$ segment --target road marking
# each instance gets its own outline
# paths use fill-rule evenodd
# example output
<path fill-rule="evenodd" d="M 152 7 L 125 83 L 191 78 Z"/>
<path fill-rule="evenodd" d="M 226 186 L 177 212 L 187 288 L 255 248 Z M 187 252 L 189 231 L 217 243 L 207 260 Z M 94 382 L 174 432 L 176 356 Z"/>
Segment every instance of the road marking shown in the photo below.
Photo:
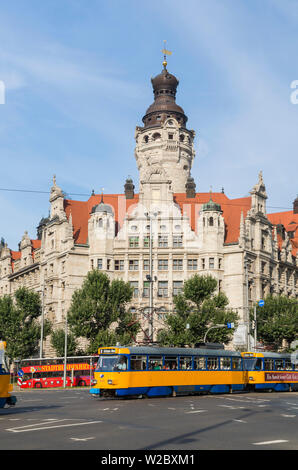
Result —
<path fill-rule="evenodd" d="M 281 416 L 285 417 L 292 418 L 296 417 L 296 415 L 292 415 L 282 414 Z"/>
<path fill-rule="evenodd" d="M 290 442 L 287 440 L 276 440 L 272 441 L 267 441 L 255 443 L 252 444 L 254 445 L 270 445 L 274 444 L 283 443 Z"/>
<path fill-rule="evenodd" d="M 238 406 L 224 405 L 223 405 L 216 405 L 219 407 L 224 407 L 229 408 L 234 410 L 237 409 L 242 409 L 246 407 L 242 406 Z"/>
<path fill-rule="evenodd" d="M 42 427 L 38 427 L 32 428 L 33 425 L 24 426 L 19 428 L 15 428 L 5 429 L 8 431 L 16 433 L 27 432 L 41 430 L 53 429 L 58 428 L 76 426 L 81 426 L 85 425 L 101 423 L 103 421 L 90 421 L 92 422 L 76 423 L 64 424 L 60 425 L 50 426 L 43 426 L 43 424 L 48 424 L 46 423 L 41 423 Z M 24 429 L 28 427 L 31 427 L 31 429 Z M 56 420 L 59 421 L 66 421 L 64 420 Z"/>
<path fill-rule="evenodd" d="M 197 413 L 205 412 L 208 410 L 192 410 L 194 411 L 190 411 L 186 412 L 186 414 L 190 414 Z"/>
<path fill-rule="evenodd" d="M 234 419 L 232 420 L 238 422 L 243 423 L 247 423 L 247 421 L 238 419 Z"/>
<path fill-rule="evenodd" d="M 79 441 L 86 441 L 95 439 L 95 437 L 89 437 L 87 438 L 70 438 L 70 440 Z"/>

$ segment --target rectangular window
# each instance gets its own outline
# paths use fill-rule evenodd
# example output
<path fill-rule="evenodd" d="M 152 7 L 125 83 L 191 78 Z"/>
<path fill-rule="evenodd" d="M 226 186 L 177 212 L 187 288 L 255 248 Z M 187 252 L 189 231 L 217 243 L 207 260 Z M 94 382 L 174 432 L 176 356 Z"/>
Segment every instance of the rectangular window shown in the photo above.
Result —
<path fill-rule="evenodd" d="M 188 258 L 187 263 L 188 270 L 197 270 L 198 266 L 198 260 L 196 259 L 189 259 Z"/>
<path fill-rule="evenodd" d="M 207 360 L 207 369 L 210 370 L 217 370 L 218 368 L 218 358 L 216 357 L 208 357 Z"/>
<path fill-rule="evenodd" d="M 143 262 L 143 270 L 145 270 L 149 271 L 150 269 L 150 260 L 148 259 L 144 259 Z M 152 270 L 153 268 L 153 259 L 152 261 Z"/>
<path fill-rule="evenodd" d="M 177 271 L 178 270 L 182 271 L 183 269 L 183 259 L 173 259 L 173 270 Z"/>
<path fill-rule="evenodd" d="M 177 370 L 178 366 L 178 359 L 177 357 L 169 356 L 165 356 L 165 361 L 164 366 L 165 370 Z"/>
<path fill-rule="evenodd" d="M 158 247 L 163 248 L 167 248 L 168 246 L 168 236 L 166 235 L 159 235 L 158 238 Z"/>
<path fill-rule="evenodd" d="M 97 269 L 102 270 L 103 268 L 103 260 L 101 259 L 97 259 Z"/>
<path fill-rule="evenodd" d="M 118 271 L 119 269 L 119 271 L 123 271 L 124 269 L 124 260 L 115 260 L 114 265 L 114 269 Z"/>
<path fill-rule="evenodd" d="M 175 248 L 182 247 L 183 245 L 182 240 L 183 242 L 182 235 L 174 235 L 173 238 L 173 247 Z"/>
<path fill-rule="evenodd" d="M 150 287 L 150 282 L 148 281 L 144 281 L 143 284 L 143 297 L 149 297 Z"/>
<path fill-rule="evenodd" d="M 202 269 L 205 269 L 205 258 L 202 258 L 201 261 L 201 265 Z"/>
<path fill-rule="evenodd" d="M 159 281 L 158 284 L 158 296 L 161 297 L 168 297 L 168 281 Z"/>
<path fill-rule="evenodd" d="M 158 270 L 166 270 L 167 272 L 168 268 L 168 259 L 159 259 L 158 262 Z"/>
<path fill-rule="evenodd" d="M 145 236 L 143 240 L 143 247 L 145 248 L 149 248 L 150 246 L 150 236 Z"/>
<path fill-rule="evenodd" d="M 183 288 L 183 281 L 173 281 L 173 296 L 176 296 L 180 294 Z"/>
<path fill-rule="evenodd" d="M 179 360 L 179 369 L 182 370 L 191 370 L 192 368 L 192 357 L 180 357 Z"/>
<path fill-rule="evenodd" d="M 107 259 L 107 270 L 110 270 L 111 262 L 111 260 L 109 259 Z"/>
<path fill-rule="evenodd" d="M 194 361 L 193 366 L 194 366 L 194 370 L 205 370 L 206 368 L 206 362 L 205 357 L 194 357 Z"/>
<path fill-rule="evenodd" d="M 214 258 L 209 258 L 209 269 L 214 269 Z"/>
<path fill-rule="evenodd" d="M 139 246 L 139 237 L 129 237 L 129 247 L 132 248 L 138 248 Z"/>
<path fill-rule="evenodd" d="M 222 267 L 222 260 L 220 257 L 218 260 L 218 268 L 221 269 Z"/>
<path fill-rule="evenodd" d="M 232 370 L 241 370 L 241 358 L 234 358 L 233 356 L 232 361 Z"/>
<path fill-rule="evenodd" d="M 268 371 L 270 371 L 274 370 L 274 360 L 272 359 L 264 359 L 264 369 Z"/>
<path fill-rule="evenodd" d="M 129 260 L 129 270 L 132 271 L 138 271 L 139 267 L 139 261 L 137 260 Z"/>
<path fill-rule="evenodd" d="M 132 355 L 130 359 L 130 369 L 133 370 L 146 370 L 147 366 L 147 357 L 145 356 L 140 356 Z"/>
<path fill-rule="evenodd" d="M 138 297 L 139 292 L 138 287 L 138 281 L 130 281 L 130 287 L 134 288 L 133 289 L 133 297 Z"/>
<path fill-rule="evenodd" d="M 229 357 L 221 357 L 220 360 L 220 366 L 221 370 L 230 370 L 231 368 L 231 358 Z"/>
<path fill-rule="evenodd" d="M 278 359 L 276 360 L 275 361 L 275 370 L 284 370 L 284 366 L 283 361 L 282 359 Z"/>
<path fill-rule="evenodd" d="M 148 359 L 148 369 L 151 370 L 161 370 L 163 366 L 163 363 L 162 356 L 149 356 Z"/>

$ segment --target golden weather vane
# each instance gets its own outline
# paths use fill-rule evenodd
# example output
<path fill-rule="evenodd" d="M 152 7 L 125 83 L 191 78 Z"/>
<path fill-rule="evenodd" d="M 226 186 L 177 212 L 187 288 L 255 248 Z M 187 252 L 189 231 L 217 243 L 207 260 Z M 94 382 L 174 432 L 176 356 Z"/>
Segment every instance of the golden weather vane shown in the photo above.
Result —
<path fill-rule="evenodd" d="M 164 54 L 164 58 L 163 65 L 165 69 L 167 65 L 166 55 L 171 55 L 172 53 L 172 52 L 166 49 L 166 40 L 162 41 L 164 42 L 164 49 L 163 47 L 162 52 Z"/>

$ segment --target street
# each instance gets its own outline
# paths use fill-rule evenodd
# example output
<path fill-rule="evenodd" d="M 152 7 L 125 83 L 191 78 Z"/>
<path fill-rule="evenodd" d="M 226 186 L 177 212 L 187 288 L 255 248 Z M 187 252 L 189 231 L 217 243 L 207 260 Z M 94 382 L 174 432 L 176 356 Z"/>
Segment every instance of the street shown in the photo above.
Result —
<path fill-rule="evenodd" d="M 96 399 L 90 396 L 88 389 L 30 390 L 14 392 L 18 400 L 15 408 L 0 409 L 0 450 L 7 450 L 145 450 L 258 450 L 298 450 L 297 422 L 298 408 L 298 393 L 242 393 L 230 395 L 213 395 L 147 399 Z"/>

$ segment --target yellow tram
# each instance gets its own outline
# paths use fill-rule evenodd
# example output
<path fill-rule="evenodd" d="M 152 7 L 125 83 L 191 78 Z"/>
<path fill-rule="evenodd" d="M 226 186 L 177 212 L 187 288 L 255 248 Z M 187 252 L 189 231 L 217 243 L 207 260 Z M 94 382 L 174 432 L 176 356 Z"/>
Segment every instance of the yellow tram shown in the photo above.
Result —
<path fill-rule="evenodd" d="M 0 408 L 2 408 L 6 405 L 4 404 L 13 405 L 16 403 L 16 397 L 11 395 L 13 387 L 10 381 L 10 374 L 5 360 L 5 356 L 6 342 L 0 340 Z"/>
<path fill-rule="evenodd" d="M 124 397 L 129 396 L 167 396 L 183 394 L 210 393 L 225 393 L 243 390 L 298 390 L 298 366 L 292 363 L 290 354 L 236 352 L 220 349 L 195 348 L 133 347 L 107 347 L 98 349 L 99 359 L 94 374 L 93 386 L 89 392 L 94 396 Z"/>

